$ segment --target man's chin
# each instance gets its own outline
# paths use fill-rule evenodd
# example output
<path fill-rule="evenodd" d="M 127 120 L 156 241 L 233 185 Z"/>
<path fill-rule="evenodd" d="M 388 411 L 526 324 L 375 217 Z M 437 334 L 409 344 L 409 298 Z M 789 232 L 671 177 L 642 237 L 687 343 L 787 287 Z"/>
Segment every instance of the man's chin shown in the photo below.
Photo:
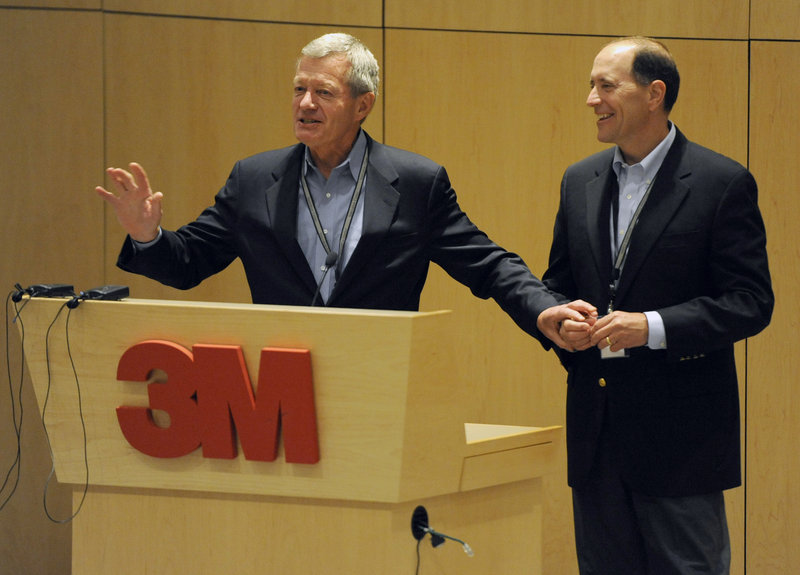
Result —
<path fill-rule="evenodd" d="M 315 134 L 311 133 L 311 131 L 306 128 L 296 126 L 294 131 L 295 137 L 299 142 L 304 144 L 308 146 L 312 145 L 315 140 Z"/>
<path fill-rule="evenodd" d="M 602 131 L 598 131 L 597 136 L 597 140 L 602 143 L 609 144 L 613 144 L 614 142 L 614 138 L 603 132 Z"/>

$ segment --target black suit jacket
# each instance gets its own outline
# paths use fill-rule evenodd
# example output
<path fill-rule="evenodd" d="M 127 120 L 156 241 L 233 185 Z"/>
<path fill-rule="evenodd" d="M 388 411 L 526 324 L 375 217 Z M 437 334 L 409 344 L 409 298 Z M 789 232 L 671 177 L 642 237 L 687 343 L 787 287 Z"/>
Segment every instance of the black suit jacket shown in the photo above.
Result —
<path fill-rule="evenodd" d="M 738 163 L 690 142 L 679 132 L 657 176 L 649 198 L 633 232 L 628 255 L 618 285 L 615 309 L 632 312 L 658 311 L 664 320 L 667 350 L 633 349 L 627 359 L 601 359 L 597 348 L 572 354 L 559 353 L 568 373 L 567 412 L 569 484 L 578 486 L 596 457 L 601 429 L 605 429 L 626 481 L 633 489 L 656 496 L 683 496 L 720 490 L 740 485 L 739 406 L 733 343 L 760 332 L 769 323 L 774 303 L 767 262 L 765 229 L 757 204 L 757 186 L 751 174 Z M 583 298 L 604 311 L 608 306 L 612 266 L 609 232 L 610 196 L 618 190 L 612 165 L 613 149 L 608 149 L 569 167 L 563 176 L 560 203 L 545 284 L 570 299 Z"/>
<path fill-rule="evenodd" d="M 497 246 L 469 220 L 460 208 L 444 168 L 421 156 L 381 144 L 368 137 L 369 155 L 362 236 L 327 302 L 327 306 L 417 311 L 430 262 L 436 263 L 480 298 L 493 298 L 527 332 L 539 338 L 536 321 L 540 312 L 558 302 L 530 272 L 520 257 Z M 296 239 L 299 176 L 305 150 L 302 144 L 253 156 L 237 163 L 213 204 L 193 222 L 173 232 L 165 230 L 160 241 L 145 250 L 136 250 L 128 237 L 117 262 L 120 268 L 147 276 L 179 289 L 188 289 L 225 268 L 237 257 L 242 260 L 254 303 L 288 305 L 310 305 L 316 288 L 315 278 Z"/>

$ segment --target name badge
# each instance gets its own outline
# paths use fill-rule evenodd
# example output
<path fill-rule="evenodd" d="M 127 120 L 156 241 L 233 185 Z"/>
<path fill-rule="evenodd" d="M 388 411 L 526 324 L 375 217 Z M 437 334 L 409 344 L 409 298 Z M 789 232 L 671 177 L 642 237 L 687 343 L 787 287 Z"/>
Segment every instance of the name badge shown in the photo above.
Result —
<path fill-rule="evenodd" d="M 628 356 L 627 350 L 623 348 L 617 351 L 611 351 L 610 346 L 601 349 L 601 359 L 627 358 Z"/>

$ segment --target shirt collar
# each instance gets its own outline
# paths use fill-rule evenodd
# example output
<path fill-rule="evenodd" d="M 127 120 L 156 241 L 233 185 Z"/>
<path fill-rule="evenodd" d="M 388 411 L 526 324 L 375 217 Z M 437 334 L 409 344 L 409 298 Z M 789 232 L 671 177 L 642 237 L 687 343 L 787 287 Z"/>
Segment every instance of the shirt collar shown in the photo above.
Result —
<path fill-rule="evenodd" d="M 644 180 L 649 181 L 654 178 L 661 166 L 676 136 L 676 126 L 671 122 L 669 122 L 670 129 L 666 137 L 640 162 L 644 172 Z M 622 169 L 630 167 L 624 160 L 620 149 L 616 146 L 612 166 L 618 178 Z"/>
<path fill-rule="evenodd" d="M 342 166 L 349 165 L 350 172 L 354 180 L 357 181 L 367 144 L 365 132 L 361 129 L 350 152 L 343 162 L 333 170 L 341 168 Z M 309 148 L 305 146 L 305 161 L 303 165 L 303 171 L 304 175 L 308 175 L 308 170 L 310 167 L 313 171 L 317 171 Z"/>

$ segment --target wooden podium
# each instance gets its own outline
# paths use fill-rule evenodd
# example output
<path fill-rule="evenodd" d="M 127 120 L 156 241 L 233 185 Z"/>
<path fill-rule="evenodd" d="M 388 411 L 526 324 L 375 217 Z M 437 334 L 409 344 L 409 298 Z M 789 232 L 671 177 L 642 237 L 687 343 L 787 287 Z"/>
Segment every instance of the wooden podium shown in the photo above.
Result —
<path fill-rule="evenodd" d="M 72 311 L 62 307 L 66 300 L 32 298 L 21 312 L 25 354 L 40 409 L 47 403 L 45 415 L 59 482 L 74 485 L 74 506 L 80 502 L 86 477 L 81 410 L 87 437 L 89 491 L 81 511 L 73 521 L 73 574 L 369 574 L 415 573 L 418 545 L 411 533 L 411 516 L 418 504 L 426 507 L 432 528 L 468 542 L 475 554 L 469 558 L 454 541 L 433 549 L 428 536 L 420 544 L 420 574 L 537 574 L 541 572 L 541 475 L 555 467 L 562 445 L 561 427 L 541 428 L 467 423 L 466 385 L 451 378 L 453 363 L 461 360 L 450 347 L 450 312 L 415 313 L 149 300 L 86 301 Z M 117 380 L 117 366 L 125 350 L 144 340 L 165 340 L 190 349 L 197 344 L 240 345 L 254 386 L 263 347 L 310 349 L 319 443 L 319 462 L 312 464 L 286 463 L 282 446 L 275 461 L 248 461 L 241 453 L 234 459 L 205 459 L 200 449 L 177 459 L 150 457 L 133 448 L 122 434 L 115 410 L 119 406 L 149 406 L 145 383 Z"/>

